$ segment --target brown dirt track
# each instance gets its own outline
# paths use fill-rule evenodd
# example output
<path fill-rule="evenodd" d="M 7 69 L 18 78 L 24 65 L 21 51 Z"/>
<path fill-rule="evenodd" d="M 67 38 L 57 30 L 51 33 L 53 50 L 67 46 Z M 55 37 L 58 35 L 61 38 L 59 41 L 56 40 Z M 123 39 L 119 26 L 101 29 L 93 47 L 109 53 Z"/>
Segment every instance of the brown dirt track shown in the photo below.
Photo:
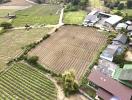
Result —
<path fill-rule="evenodd" d="M 52 36 L 43 42 L 29 53 L 31 55 L 35 55 L 39 56 L 39 59 L 40 63 L 45 65 L 51 70 L 57 73 L 62 73 L 65 71 L 70 69 L 74 69 L 75 71 L 76 76 L 77 80 L 80 80 L 86 71 L 86 70 L 88 67 L 88 66 L 95 56 L 100 48 L 101 47 L 106 43 L 106 36 L 105 36 L 97 31 L 96 29 L 92 28 L 83 27 L 75 26 L 62 26 L 58 31 L 52 34 Z"/>
<path fill-rule="evenodd" d="M 27 6 L 32 5 L 30 3 L 25 0 L 11 0 L 11 2 L 8 2 L 0 5 L 9 6 Z"/>

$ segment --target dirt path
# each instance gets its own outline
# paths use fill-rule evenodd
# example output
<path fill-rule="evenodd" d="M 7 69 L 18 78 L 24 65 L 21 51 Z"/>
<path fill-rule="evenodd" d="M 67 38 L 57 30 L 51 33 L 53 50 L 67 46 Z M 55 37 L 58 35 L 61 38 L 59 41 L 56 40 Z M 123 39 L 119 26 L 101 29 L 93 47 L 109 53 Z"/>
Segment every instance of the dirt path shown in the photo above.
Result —
<path fill-rule="evenodd" d="M 57 89 L 57 100 L 90 100 L 81 94 L 76 94 L 71 96 L 67 98 L 68 97 L 65 97 L 63 90 L 57 83 L 56 80 L 53 79 L 50 75 L 46 75 L 55 85 Z"/>
<path fill-rule="evenodd" d="M 57 100 L 64 100 L 65 98 L 64 92 L 63 91 L 61 87 L 57 84 L 56 80 L 53 79 L 50 75 L 46 75 L 55 85 L 57 89 Z"/>
<path fill-rule="evenodd" d="M 130 61 L 132 61 L 132 50 L 130 50 L 126 52 L 126 55 L 125 60 Z"/>
<path fill-rule="evenodd" d="M 63 25 L 64 24 L 63 21 L 64 9 L 63 7 L 60 14 L 59 23 L 59 25 Z"/>

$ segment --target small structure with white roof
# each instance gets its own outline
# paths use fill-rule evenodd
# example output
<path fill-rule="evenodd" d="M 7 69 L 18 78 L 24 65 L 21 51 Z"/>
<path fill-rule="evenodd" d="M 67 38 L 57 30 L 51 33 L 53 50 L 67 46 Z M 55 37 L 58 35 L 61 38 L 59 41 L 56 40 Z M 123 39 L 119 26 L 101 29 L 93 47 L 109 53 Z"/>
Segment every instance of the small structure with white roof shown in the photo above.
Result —
<path fill-rule="evenodd" d="M 121 23 L 117 24 L 116 28 L 115 26 L 116 31 L 120 31 L 122 29 L 127 29 L 128 25 L 125 23 Z"/>
<path fill-rule="evenodd" d="M 104 23 L 104 26 L 108 28 L 110 30 L 112 30 L 123 18 L 123 17 L 116 15 L 112 15 L 112 16 L 106 19 Z"/>
<path fill-rule="evenodd" d="M 132 25 L 132 21 L 126 21 L 125 23 L 128 25 Z"/>

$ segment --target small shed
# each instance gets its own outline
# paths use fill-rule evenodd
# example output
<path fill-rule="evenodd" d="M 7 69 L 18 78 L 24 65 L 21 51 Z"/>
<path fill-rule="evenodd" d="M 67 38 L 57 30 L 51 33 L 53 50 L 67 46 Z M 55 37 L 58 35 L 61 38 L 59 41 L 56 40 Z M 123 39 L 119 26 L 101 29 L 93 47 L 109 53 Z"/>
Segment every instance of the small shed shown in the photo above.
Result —
<path fill-rule="evenodd" d="M 16 18 L 16 15 L 14 14 L 9 14 L 8 12 L 7 18 L 12 19 Z"/>
<path fill-rule="evenodd" d="M 127 28 L 128 31 L 132 31 L 132 25 L 129 25 Z"/>
<path fill-rule="evenodd" d="M 126 21 L 125 23 L 128 25 L 132 25 L 132 21 Z"/>
<path fill-rule="evenodd" d="M 118 31 L 122 29 L 127 29 L 128 25 L 125 23 L 121 23 L 117 24 L 117 25 L 115 29 Z"/>

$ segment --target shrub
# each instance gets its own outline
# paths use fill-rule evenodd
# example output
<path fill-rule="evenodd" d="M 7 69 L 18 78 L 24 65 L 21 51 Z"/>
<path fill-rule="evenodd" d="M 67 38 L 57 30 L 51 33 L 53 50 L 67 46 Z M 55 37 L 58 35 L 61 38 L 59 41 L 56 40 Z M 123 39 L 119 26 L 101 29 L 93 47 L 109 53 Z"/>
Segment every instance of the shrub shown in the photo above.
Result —
<path fill-rule="evenodd" d="M 27 62 L 32 64 L 36 64 L 39 58 L 37 57 L 39 56 L 28 56 L 27 58 Z"/>
<path fill-rule="evenodd" d="M 44 40 L 48 38 L 49 36 L 50 38 L 50 34 L 46 34 L 42 39 Z"/>
<path fill-rule="evenodd" d="M 121 11 L 117 10 L 117 11 L 113 13 L 116 15 L 123 16 L 123 13 Z"/>
<path fill-rule="evenodd" d="M 70 2 L 65 8 L 65 12 L 70 11 L 77 11 L 78 9 L 78 5 L 72 5 Z"/>
<path fill-rule="evenodd" d="M 118 7 L 118 6 L 120 2 L 118 1 L 117 0 L 114 4 L 114 7 Z"/>
<path fill-rule="evenodd" d="M 0 27 L 3 27 L 4 29 L 8 29 L 12 28 L 12 24 L 7 22 L 2 22 L 0 25 Z"/>
<path fill-rule="evenodd" d="M 111 44 L 113 39 L 116 37 L 116 33 L 112 33 L 108 35 L 110 36 L 107 37 L 107 44 Z"/>

